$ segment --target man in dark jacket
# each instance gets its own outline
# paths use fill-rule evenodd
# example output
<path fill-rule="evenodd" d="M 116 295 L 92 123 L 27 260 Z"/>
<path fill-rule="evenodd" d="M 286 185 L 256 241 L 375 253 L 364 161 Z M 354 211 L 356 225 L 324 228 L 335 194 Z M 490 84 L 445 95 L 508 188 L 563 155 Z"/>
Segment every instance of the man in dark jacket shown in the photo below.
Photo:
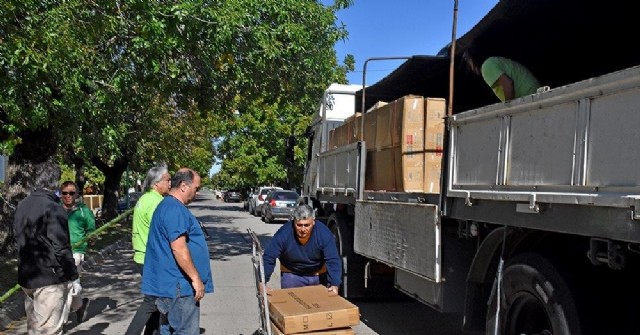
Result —
<path fill-rule="evenodd" d="M 332 232 L 322 223 L 317 224 L 314 211 L 309 205 L 301 205 L 294 209 L 291 220 L 279 228 L 270 241 L 263 255 L 265 278 L 268 283 L 275 268 L 276 260 L 280 260 L 281 282 L 281 288 L 291 288 L 323 284 L 327 287 L 329 292 L 337 294 L 342 281 L 342 263 Z"/>
<path fill-rule="evenodd" d="M 57 187 L 60 177 L 60 169 L 51 160 L 36 166 L 35 190 L 18 204 L 15 214 L 14 229 L 18 253 L 18 282 L 25 293 L 25 306 L 28 334 L 62 334 L 71 303 L 71 282 L 79 277 L 72 253 L 66 213 L 58 202 L 58 198 L 54 191 Z"/>

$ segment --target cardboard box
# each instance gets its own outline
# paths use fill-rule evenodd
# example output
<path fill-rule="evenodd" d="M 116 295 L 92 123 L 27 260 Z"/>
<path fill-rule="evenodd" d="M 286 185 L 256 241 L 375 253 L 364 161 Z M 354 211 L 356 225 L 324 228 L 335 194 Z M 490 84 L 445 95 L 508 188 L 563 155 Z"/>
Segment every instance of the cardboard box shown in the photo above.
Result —
<path fill-rule="evenodd" d="M 330 130 L 329 129 L 328 137 L 327 150 L 331 150 L 331 149 L 335 148 L 334 141 L 335 143 L 335 128 Z"/>
<path fill-rule="evenodd" d="M 362 117 L 361 113 L 356 113 L 358 114 L 353 120 L 351 124 L 352 129 L 352 135 L 349 139 L 348 144 L 354 143 L 359 141 L 363 139 L 360 138 L 361 134 L 361 131 L 363 127 L 362 121 Z"/>
<path fill-rule="evenodd" d="M 375 147 L 368 146 L 366 171 L 365 176 L 365 189 L 373 191 L 439 193 L 444 131 L 445 100 L 437 98 L 423 98 L 418 96 L 408 95 L 370 112 L 376 118 L 376 126 Z"/>
<path fill-rule="evenodd" d="M 440 193 L 441 162 L 443 157 L 444 137 L 445 122 L 444 118 L 446 114 L 446 102 L 444 99 L 432 98 L 425 98 L 425 153 L 424 174 L 425 178 L 424 185 L 424 192 L 429 193 Z"/>
<path fill-rule="evenodd" d="M 330 295 L 323 285 L 274 290 L 269 297 L 269 311 L 273 322 L 284 334 L 288 334 L 349 327 L 359 324 L 359 308 L 339 295 Z"/>
<path fill-rule="evenodd" d="M 376 150 L 399 146 L 407 140 L 403 136 L 411 134 L 418 137 L 410 139 L 414 145 L 422 145 L 424 133 L 425 121 L 424 98 L 420 96 L 411 95 L 407 95 L 381 107 L 376 110 L 377 123 L 376 130 Z M 416 149 L 421 151 L 421 148 Z"/>
<path fill-rule="evenodd" d="M 314 331 L 302 333 L 296 333 L 303 335 L 355 335 L 354 330 L 350 327 L 342 328 L 326 330 Z M 283 331 L 278 328 L 272 321 L 271 326 L 272 334 L 277 335 L 287 335 Z"/>
<path fill-rule="evenodd" d="M 376 123 L 377 119 L 375 110 L 364 115 L 364 140 L 366 144 L 367 150 L 371 150 L 375 148 L 376 138 Z"/>

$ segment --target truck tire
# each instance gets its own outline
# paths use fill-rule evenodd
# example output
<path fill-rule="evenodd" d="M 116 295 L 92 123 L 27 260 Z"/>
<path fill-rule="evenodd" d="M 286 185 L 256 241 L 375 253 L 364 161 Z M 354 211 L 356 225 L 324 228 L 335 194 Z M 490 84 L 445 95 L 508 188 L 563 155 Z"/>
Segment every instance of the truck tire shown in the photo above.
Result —
<path fill-rule="evenodd" d="M 346 298 L 361 297 L 366 296 L 364 285 L 364 260 L 353 251 L 353 231 L 350 225 L 350 217 L 335 212 L 328 217 L 327 223 L 336 241 L 337 248 L 342 261 L 342 283 L 339 288 L 339 294 Z"/>
<path fill-rule="evenodd" d="M 577 306 L 567 283 L 561 274 L 549 260 L 537 254 L 525 253 L 515 257 L 504 267 L 501 295 L 501 303 L 497 334 L 506 335 L 535 334 L 549 334 L 582 335 Z M 496 300 L 495 295 L 489 305 L 486 326 L 486 334 L 495 334 L 496 320 Z M 494 293 L 496 286 L 494 281 Z"/>
<path fill-rule="evenodd" d="M 353 233 L 350 227 L 348 227 L 348 219 L 344 216 L 338 213 L 334 213 L 329 216 L 327 223 L 330 229 L 333 234 L 336 241 L 336 245 L 339 253 L 342 257 L 351 256 L 353 255 Z"/>

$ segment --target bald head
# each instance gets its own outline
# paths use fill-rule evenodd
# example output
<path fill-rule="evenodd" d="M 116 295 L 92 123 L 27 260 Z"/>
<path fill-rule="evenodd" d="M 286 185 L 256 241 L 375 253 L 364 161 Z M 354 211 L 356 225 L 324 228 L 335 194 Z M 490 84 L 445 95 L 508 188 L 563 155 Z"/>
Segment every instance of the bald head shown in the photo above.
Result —
<path fill-rule="evenodd" d="M 201 178 L 194 170 L 187 168 L 181 168 L 175 173 L 171 179 L 171 189 L 169 193 L 185 205 L 191 202 L 195 197 L 200 187 Z"/>

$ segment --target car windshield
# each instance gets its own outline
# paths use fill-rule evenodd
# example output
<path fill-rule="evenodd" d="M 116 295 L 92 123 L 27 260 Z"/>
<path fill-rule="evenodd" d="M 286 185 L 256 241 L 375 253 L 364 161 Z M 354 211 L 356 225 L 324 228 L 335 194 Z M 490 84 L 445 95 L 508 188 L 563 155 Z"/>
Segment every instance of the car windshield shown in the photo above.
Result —
<path fill-rule="evenodd" d="M 278 192 L 273 194 L 272 199 L 274 199 L 278 201 L 296 201 L 298 198 L 298 194 L 294 192 Z"/>

